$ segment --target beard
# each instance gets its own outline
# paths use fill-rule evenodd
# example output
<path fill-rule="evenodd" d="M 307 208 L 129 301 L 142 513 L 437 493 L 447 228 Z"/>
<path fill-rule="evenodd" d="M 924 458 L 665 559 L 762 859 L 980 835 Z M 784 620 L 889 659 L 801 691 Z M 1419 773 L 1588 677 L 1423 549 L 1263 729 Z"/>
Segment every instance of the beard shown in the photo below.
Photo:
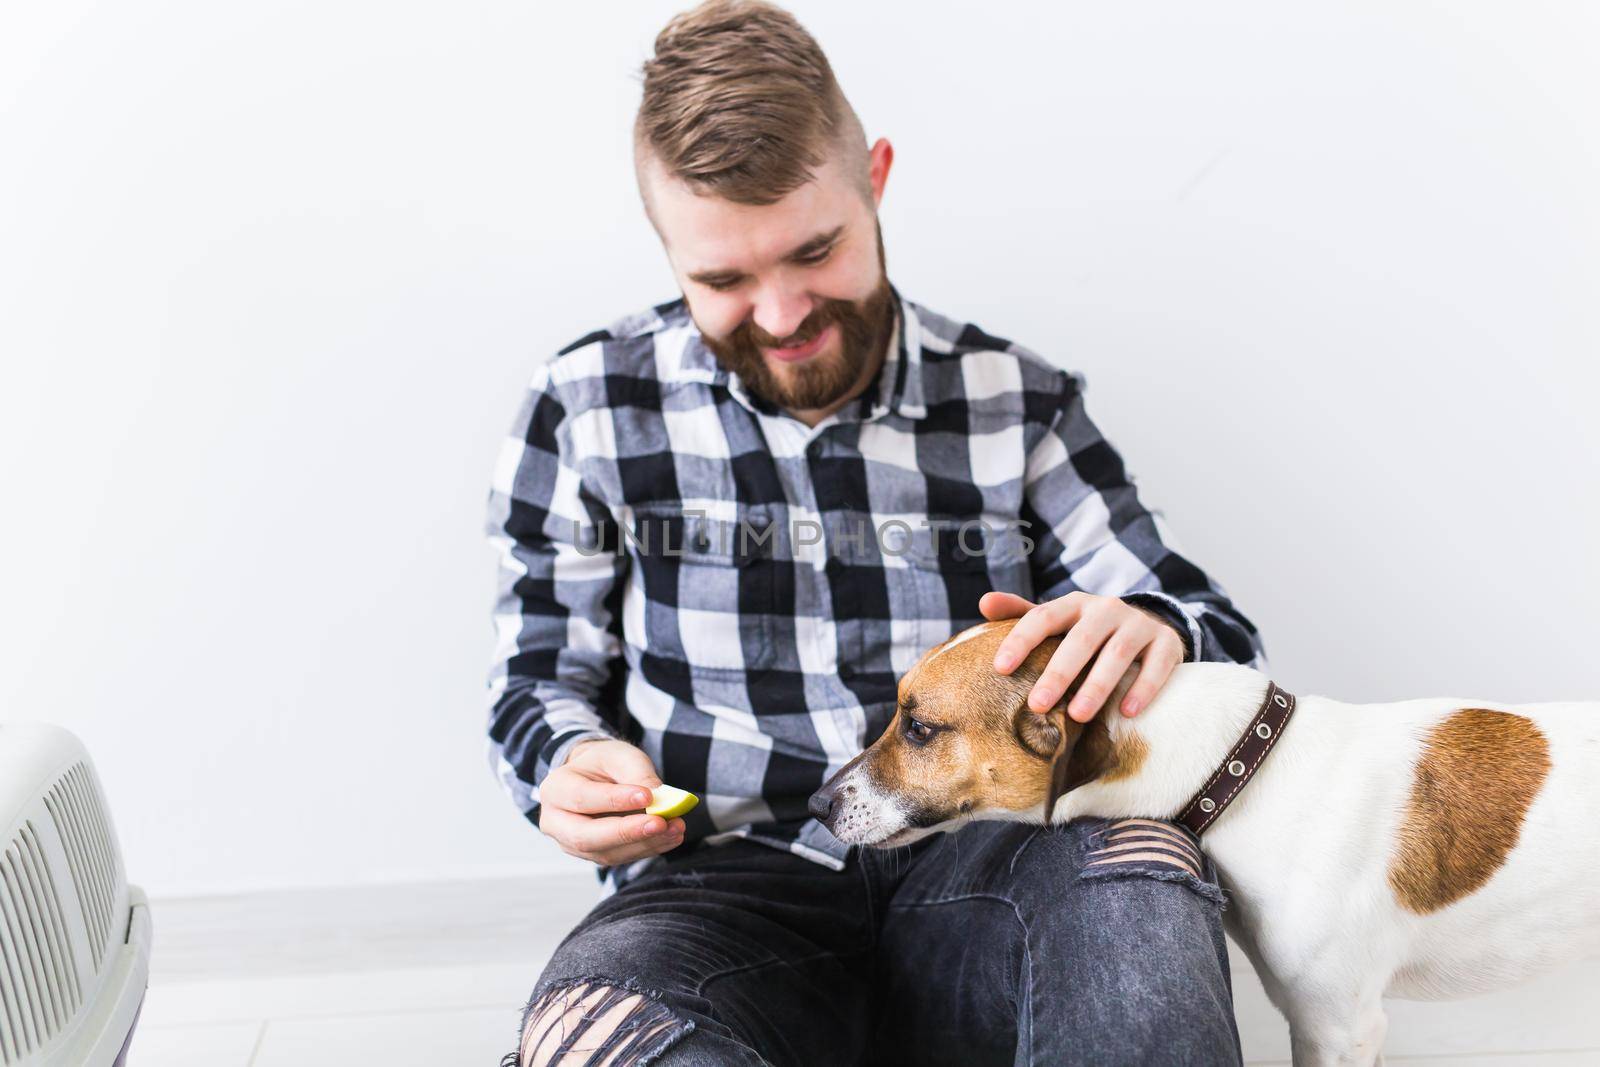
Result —
<path fill-rule="evenodd" d="M 843 399 L 858 384 L 867 366 L 876 364 L 883 355 L 894 323 L 893 295 L 887 279 L 881 226 L 876 230 L 880 278 L 874 290 L 860 302 L 826 297 L 787 338 L 774 337 L 748 318 L 721 340 L 702 333 L 702 342 L 726 370 L 737 375 L 747 391 L 783 409 L 807 411 L 826 408 Z M 811 340 L 833 323 L 838 325 L 840 342 L 837 353 L 821 352 L 790 367 L 785 375 L 776 374 L 762 348 L 797 347 Z"/>

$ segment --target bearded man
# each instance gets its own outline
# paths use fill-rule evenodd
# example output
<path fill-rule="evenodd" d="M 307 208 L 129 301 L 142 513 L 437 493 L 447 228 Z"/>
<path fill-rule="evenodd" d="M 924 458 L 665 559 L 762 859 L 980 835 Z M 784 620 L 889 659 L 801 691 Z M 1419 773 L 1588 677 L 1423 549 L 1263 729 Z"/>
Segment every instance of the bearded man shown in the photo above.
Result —
<path fill-rule="evenodd" d="M 896 680 L 929 648 L 977 622 L 1020 617 L 993 665 L 1007 674 L 1046 637 L 1064 635 L 1024 706 L 1044 713 L 1082 676 L 1066 714 L 1087 722 L 1136 660 L 1137 679 L 1111 714 L 1138 714 L 1183 660 L 1267 664 L 1258 631 L 1201 568 L 1182 556 L 1083 407 L 1084 375 L 904 297 L 889 280 L 878 212 L 894 157 L 888 139 L 870 143 L 817 43 L 787 12 L 764 3 L 714 0 L 671 20 L 646 64 L 634 139 L 638 187 L 682 295 L 582 337 L 536 368 L 494 475 L 487 531 L 500 556 L 496 657 L 489 681 L 491 758 L 519 809 L 568 853 L 597 866 L 605 893 L 547 961 L 505 1064 L 1058 1064 L 1239 1063 L 1216 872 L 1186 830 L 1158 822 L 1103 864 L 1085 862 L 1103 826 L 1091 819 L 1050 827 L 983 821 L 886 850 L 847 848 L 807 811 L 810 794 L 883 731 L 896 712 Z M 665 819 L 641 810 L 663 780 L 704 798 L 687 816 Z"/>

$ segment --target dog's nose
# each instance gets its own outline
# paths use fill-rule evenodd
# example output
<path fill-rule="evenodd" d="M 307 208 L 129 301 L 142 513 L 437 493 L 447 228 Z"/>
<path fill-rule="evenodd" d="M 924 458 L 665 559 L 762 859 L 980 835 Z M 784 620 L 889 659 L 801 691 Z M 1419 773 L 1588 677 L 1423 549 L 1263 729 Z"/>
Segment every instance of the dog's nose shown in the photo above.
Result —
<path fill-rule="evenodd" d="M 811 795 L 808 801 L 808 810 L 815 818 L 825 823 L 832 814 L 837 794 L 836 786 L 831 782 L 826 784 Z"/>

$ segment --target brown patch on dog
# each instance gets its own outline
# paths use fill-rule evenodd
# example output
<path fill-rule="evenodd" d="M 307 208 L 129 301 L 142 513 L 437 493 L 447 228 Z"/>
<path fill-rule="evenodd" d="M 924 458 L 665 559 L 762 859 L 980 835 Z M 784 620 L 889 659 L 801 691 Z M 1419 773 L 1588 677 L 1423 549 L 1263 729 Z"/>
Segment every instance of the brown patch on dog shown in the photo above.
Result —
<path fill-rule="evenodd" d="M 1046 798 L 1046 813 L 1053 813 L 1057 801 L 1061 796 L 1093 781 L 1113 781 L 1130 777 L 1138 771 L 1149 751 L 1143 739 L 1129 733 L 1114 741 L 1111 737 L 1106 715 L 1098 714 L 1081 728 L 1076 743 L 1061 755 L 1053 767 L 1050 788 Z M 1127 687 L 1125 683 L 1107 700 L 1107 705 L 1119 702 Z M 1137 660 L 1130 669 L 1131 675 L 1136 676 Z M 1035 714 L 1025 708 L 1023 714 Z"/>
<path fill-rule="evenodd" d="M 1530 719 L 1509 712 L 1468 707 L 1453 713 L 1432 729 L 1416 767 L 1412 790 L 1388 873 L 1388 881 L 1400 904 L 1418 915 L 1431 913 L 1481 888 L 1503 864 L 1519 838 L 1522 822 L 1551 765 L 1546 737 Z"/>
<path fill-rule="evenodd" d="M 1098 714 L 1086 727 L 1069 761 L 1071 788 L 1092 781 L 1116 781 L 1136 775 L 1148 754 L 1148 748 L 1142 737 L 1127 733 L 1114 741 L 1111 737 L 1106 717 Z"/>

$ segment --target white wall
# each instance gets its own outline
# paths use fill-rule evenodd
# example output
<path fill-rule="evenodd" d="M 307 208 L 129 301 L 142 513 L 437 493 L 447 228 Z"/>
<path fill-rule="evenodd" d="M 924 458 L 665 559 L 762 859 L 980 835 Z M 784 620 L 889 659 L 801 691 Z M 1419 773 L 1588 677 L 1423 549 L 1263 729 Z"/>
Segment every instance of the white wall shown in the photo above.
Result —
<path fill-rule="evenodd" d="M 491 460 L 533 364 L 569 339 L 676 291 L 636 201 L 626 154 L 639 59 L 676 3 L 594 4 L 312 2 L 88 4 L 57 0 L 0 14 L 0 453 L 6 521 L 0 529 L 0 716 L 59 720 L 84 736 L 102 767 L 135 877 L 156 892 L 473 875 L 569 863 L 514 813 L 482 760 L 493 558 L 479 536 Z M 891 276 L 913 298 L 1019 341 L 1089 375 L 1088 405 L 1192 557 L 1224 583 L 1265 634 L 1276 676 L 1292 689 L 1358 699 L 1451 694 L 1511 701 L 1600 696 L 1593 655 L 1600 598 L 1600 432 L 1591 411 L 1600 381 L 1600 19 L 1587 4 L 1294 5 L 1265 3 L 1004 5 L 799 3 L 873 136 L 889 135 L 898 153 L 883 213 Z"/>

